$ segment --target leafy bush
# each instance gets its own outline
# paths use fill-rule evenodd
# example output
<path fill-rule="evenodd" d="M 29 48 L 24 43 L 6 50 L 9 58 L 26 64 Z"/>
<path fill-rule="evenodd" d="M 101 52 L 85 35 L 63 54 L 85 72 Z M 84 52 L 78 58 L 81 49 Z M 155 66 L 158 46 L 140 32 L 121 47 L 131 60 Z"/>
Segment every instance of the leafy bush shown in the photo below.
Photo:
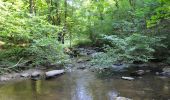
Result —
<path fill-rule="evenodd" d="M 110 67 L 112 64 L 125 62 L 128 63 L 132 63 L 134 61 L 140 61 L 147 62 L 148 60 L 153 58 L 153 54 L 155 51 L 154 47 L 160 46 L 164 46 L 159 43 L 161 40 L 161 38 L 156 37 L 152 37 L 146 36 L 139 34 L 133 34 L 128 37 L 122 38 L 121 38 L 115 35 L 107 36 L 103 36 L 103 41 L 108 41 L 110 45 L 105 46 L 105 52 L 107 53 L 98 54 L 100 55 L 95 56 L 92 62 L 93 63 L 99 65 L 97 66 L 106 67 Z"/>
<path fill-rule="evenodd" d="M 2 50 L 0 53 L 0 61 L 3 61 L 5 59 L 11 60 L 9 59 L 15 60 L 19 60 L 20 58 L 21 53 L 23 50 L 23 48 L 15 47 L 13 48 L 11 48 L 7 50 Z M 17 56 L 16 57 L 16 55 L 17 55 Z"/>
<path fill-rule="evenodd" d="M 65 59 L 66 61 L 67 56 L 63 53 L 63 49 L 61 44 L 58 43 L 55 38 L 49 38 L 45 37 L 34 41 L 34 43 L 32 43 L 30 47 L 26 48 L 25 52 L 24 50 L 23 52 L 23 56 L 26 56 L 30 58 L 28 59 L 32 59 L 30 60 L 34 62 L 32 63 L 35 65 L 40 65 L 54 63 L 63 63 L 64 61 Z"/>
<path fill-rule="evenodd" d="M 45 64 L 50 63 L 62 63 L 63 61 L 66 57 L 63 53 L 62 47 L 57 41 L 57 33 L 59 32 L 60 28 L 60 27 L 52 25 L 47 21 L 47 16 L 33 16 L 29 14 L 22 11 L 21 8 L 16 8 L 15 6 L 17 5 L 8 2 L 4 2 L 0 1 L 0 38 L 4 43 L 2 52 L 0 52 L 0 58 L 1 62 L 0 63 L 4 61 L 4 59 L 8 59 L 7 62 L 13 61 L 17 62 L 18 60 L 22 58 L 31 60 L 33 63 L 33 65 Z"/>

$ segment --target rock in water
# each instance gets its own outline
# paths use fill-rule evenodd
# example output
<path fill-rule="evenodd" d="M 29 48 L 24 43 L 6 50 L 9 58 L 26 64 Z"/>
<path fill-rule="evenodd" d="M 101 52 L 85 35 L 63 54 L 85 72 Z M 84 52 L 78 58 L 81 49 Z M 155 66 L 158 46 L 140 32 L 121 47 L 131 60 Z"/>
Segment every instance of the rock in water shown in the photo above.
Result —
<path fill-rule="evenodd" d="M 116 97 L 116 99 L 114 100 L 133 100 L 128 98 L 123 97 Z"/>
<path fill-rule="evenodd" d="M 46 79 L 54 77 L 58 75 L 60 75 L 64 73 L 66 71 L 62 70 L 53 70 L 51 71 L 45 72 Z"/>
<path fill-rule="evenodd" d="M 163 68 L 163 72 L 161 74 L 164 76 L 170 77 L 170 68 Z"/>
<path fill-rule="evenodd" d="M 84 65 L 80 65 L 82 66 L 78 66 L 77 69 L 81 69 L 82 70 L 86 69 L 86 66 Z"/>
<path fill-rule="evenodd" d="M 114 71 L 118 72 L 122 72 L 126 71 L 126 68 L 130 67 L 126 64 L 113 64 L 112 67 Z"/>
<path fill-rule="evenodd" d="M 25 78 L 30 77 L 30 74 L 26 73 L 22 73 L 20 76 Z"/>
<path fill-rule="evenodd" d="M 143 70 L 136 70 L 138 71 L 131 72 L 130 75 L 133 76 L 141 76 L 145 74 L 145 71 Z"/>
<path fill-rule="evenodd" d="M 9 78 L 5 77 L 0 77 L 0 81 L 6 81 L 11 80 Z"/>
<path fill-rule="evenodd" d="M 31 74 L 31 78 L 32 80 L 36 80 L 40 79 L 42 73 L 38 71 L 36 71 Z"/>
<path fill-rule="evenodd" d="M 32 73 L 31 76 L 32 78 L 39 77 L 41 74 L 41 72 L 36 71 Z"/>
<path fill-rule="evenodd" d="M 122 76 L 122 79 L 126 80 L 130 80 L 131 81 L 135 79 L 132 77 L 126 77 Z"/>

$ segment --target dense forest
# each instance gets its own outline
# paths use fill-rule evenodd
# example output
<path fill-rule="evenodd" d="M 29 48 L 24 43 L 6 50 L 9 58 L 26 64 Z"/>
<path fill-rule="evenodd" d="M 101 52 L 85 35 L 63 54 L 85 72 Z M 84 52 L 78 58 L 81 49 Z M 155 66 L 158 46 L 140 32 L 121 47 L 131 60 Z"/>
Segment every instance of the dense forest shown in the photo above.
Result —
<path fill-rule="evenodd" d="M 21 69 L 16 66 L 20 63 L 29 62 L 28 68 L 46 66 L 52 63 L 63 64 L 69 62 L 69 55 L 74 55 L 74 47 L 97 47 L 102 52 L 94 57 L 91 62 L 96 67 L 109 67 L 113 64 L 140 62 L 146 62 L 154 60 L 161 61 L 165 63 L 170 63 L 170 45 L 170 1 L 168 0 L 1 0 L 0 3 L 0 70 L 1 74 L 5 72 L 17 71 Z"/>
<path fill-rule="evenodd" d="M 170 100 L 170 27 L 170 0 L 0 0 L 0 100 L 83 100 L 163 100 Z"/>

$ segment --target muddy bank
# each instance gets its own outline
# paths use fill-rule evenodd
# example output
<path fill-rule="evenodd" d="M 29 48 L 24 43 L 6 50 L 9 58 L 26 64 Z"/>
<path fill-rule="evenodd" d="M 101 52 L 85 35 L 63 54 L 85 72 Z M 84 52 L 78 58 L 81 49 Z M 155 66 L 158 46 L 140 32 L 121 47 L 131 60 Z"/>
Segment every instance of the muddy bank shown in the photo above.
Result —
<path fill-rule="evenodd" d="M 65 73 L 65 70 L 61 69 L 63 70 L 52 70 L 48 71 L 35 69 L 31 69 L 18 73 L 12 73 L 0 76 L 0 82 L 5 82 L 21 80 L 27 79 L 36 80 L 44 79 L 55 78 L 57 76 Z"/>
<path fill-rule="evenodd" d="M 37 69 L 28 69 L 30 70 L 26 70 L 18 73 L 14 72 L 12 73 L 7 73 L 3 75 L 0 76 L 0 82 L 5 82 L 14 81 L 27 79 L 31 79 L 31 75 L 35 74 L 33 73 L 38 73 L 42 75 L 45 73 L 43 70 Z"/>

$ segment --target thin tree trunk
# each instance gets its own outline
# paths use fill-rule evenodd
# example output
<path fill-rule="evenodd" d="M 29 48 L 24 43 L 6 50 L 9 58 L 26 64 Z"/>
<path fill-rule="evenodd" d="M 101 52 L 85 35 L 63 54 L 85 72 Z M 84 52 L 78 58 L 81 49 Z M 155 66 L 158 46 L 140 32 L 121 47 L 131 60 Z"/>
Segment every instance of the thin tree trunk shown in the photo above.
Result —
<path fill-rule="evenodd" d="M 35 1 L 33 0 L 29 0 L 29 5 L 30 11 L 29 9 L 30 14 L 36 15 L 35 14 L 36 10 L 35 9 Z"/>
<path fill-rule="evenodd" d="M 135 0 L 129 0 L 129 2 L 130 6 L 134 9 L 132 10 L 135 10 Z"/>
<path fill-rule="evenodd" d="M 115 5 L 117 8 L 118 9 L 119 9 L 119 5 L 118 0 L 113 0 L 115 1 Z"/>
<path fill-rule="evenodd" d="M 65 9 L 65 14 L 64 27 L 63 31 L 64 29 L 64 31 L 62 35 L 62 44 L 64 44 L 64 37 L 66 33 L 67 27 L 66 21 L 67 19 L 67 0 L 64 1 Z"/>
<path fill-rule="evenodd" d="M 51 7 L 50 11 L 52 12 L 54 9 L 53 5 L 54 7 L 53 2 L 53 0 L 50 1 Z M 51 17 L 52 24 L 55 25 L 55 19 L 53 15 Z"/>
<path fill-rule="evenodd" d="M 69 34 L 70 40 L 70 48 L 72 48 L 72 34 L 70 30 Z M 73 6 L 74 0 L 72 0 L 72 18 L 74 14 L 74 7 Z"/>
<path fill-rule="evenodd" d="M 59 5 L 60 1 L 59 0 L 55 3 L 56 11 L 56 25 L 58 25 L 58 27 L 61 23 L 61 21 L 59 9 L 60 9 Z"/>
<path fill-rule="evenodd" d="M 29 0 L 30 13 L 32 14 L 33 12 L 33 0 Z"/>

